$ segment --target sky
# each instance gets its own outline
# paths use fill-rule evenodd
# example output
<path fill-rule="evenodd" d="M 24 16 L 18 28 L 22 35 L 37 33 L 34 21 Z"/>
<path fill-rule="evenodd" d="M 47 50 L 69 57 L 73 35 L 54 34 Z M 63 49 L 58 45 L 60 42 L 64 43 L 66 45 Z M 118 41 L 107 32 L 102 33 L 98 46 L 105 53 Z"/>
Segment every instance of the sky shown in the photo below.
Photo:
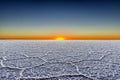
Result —
<path fill-rule="evenodd" d="M 0 0 L 0 39 L 47 39 L 52 39 L 52 40 L 58 37 L 64 37 L 65 39 L 72 40 L 91 39 L 116 39 L 120 40 L 120 1 L 118 0 Z"/>

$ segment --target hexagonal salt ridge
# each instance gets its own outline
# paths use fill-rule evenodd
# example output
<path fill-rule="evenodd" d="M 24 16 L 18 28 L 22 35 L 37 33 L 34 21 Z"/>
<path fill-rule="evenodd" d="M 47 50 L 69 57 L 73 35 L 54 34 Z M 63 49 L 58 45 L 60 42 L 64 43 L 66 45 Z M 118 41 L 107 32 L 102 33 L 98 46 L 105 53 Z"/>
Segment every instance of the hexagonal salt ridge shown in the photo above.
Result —
<path fill-rule="evenodd" d="M 70 75 L 79 74 L 77 71 L 75 66 L 69 63 L 57 62 L 53 63 L 46 63 L 42 65 L 33 67 L 31 68 L 26 69 L 23 73 L 24 77 L 42 77 L 40 78 L 44 77 L 49 78 L 47 77 L 52 77 L 53 75 L 53 77 L 61 75 Z"/>
<path fill-rule="evenodd" d="M 5 66 L 15 68 L 24 68 L 31 67 L 43 64 L 44 62 L 45 64 L 45 61 L 37 57 L 29 57 L 25 58 L 16 59 L 8 60 L 4 60 L 3 63 Z"/>

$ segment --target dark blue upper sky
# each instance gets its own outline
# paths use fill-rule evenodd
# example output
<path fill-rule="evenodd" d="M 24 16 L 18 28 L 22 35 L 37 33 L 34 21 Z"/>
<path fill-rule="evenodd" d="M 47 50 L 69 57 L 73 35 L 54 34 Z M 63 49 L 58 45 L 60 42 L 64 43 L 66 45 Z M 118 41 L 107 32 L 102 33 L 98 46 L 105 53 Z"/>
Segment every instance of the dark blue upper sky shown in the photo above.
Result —
<path fill-rule="evenodd" d="M 14 32 L 19 32 L 18 34 L 23 34 L 18 31 L 16 30 L 22 30 L 27 34 L 32 34 L 35 32 L 37 32 L 37 34 L 45 34 L 49 33 L 53 34 L 57 32 L 59 33 L 64 32 L 68 32 L 76 34 L 92 34 L 97 33 L 99 34 L 112 32 L 116 34 L 120 31 L 117 30 L 120 29 L 120 1 L 118 0 L 1 0 L 0 3 L 0 25 L 1 33 L 7 34 L 10 33 L 7 29 L 9 29 L 11 32 L 14 28 Z M 33 31 L 33 33 L 30 33 L 30 31 Z M 28 28 L 30 29 L 28 32 Z"/>

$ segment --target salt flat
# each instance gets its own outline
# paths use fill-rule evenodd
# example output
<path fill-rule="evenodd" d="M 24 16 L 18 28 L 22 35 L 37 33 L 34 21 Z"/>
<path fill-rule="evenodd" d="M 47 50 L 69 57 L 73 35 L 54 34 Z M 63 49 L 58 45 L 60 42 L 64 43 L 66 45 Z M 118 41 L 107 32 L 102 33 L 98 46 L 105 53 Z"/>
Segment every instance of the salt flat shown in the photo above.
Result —
<path fill-rule="evenodd" d="M 120 40 L 93 40 L 75 40 L 71 41 L 67 40 L 62 41 L 48 40 L 40 41 L 42 40 L 0 40 L 0 80 L 120 80 Z"/>

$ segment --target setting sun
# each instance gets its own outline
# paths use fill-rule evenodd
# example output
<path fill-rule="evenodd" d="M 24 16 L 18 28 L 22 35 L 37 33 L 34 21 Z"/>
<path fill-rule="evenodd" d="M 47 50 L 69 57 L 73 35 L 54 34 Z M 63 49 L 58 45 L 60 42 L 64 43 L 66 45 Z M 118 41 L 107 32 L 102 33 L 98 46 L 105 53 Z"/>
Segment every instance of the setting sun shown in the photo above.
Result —
<path fill-rule="evenodd" d="M 65 40 L 65 38 L 61 37 L 57 37 L 56 40 Z"/>

